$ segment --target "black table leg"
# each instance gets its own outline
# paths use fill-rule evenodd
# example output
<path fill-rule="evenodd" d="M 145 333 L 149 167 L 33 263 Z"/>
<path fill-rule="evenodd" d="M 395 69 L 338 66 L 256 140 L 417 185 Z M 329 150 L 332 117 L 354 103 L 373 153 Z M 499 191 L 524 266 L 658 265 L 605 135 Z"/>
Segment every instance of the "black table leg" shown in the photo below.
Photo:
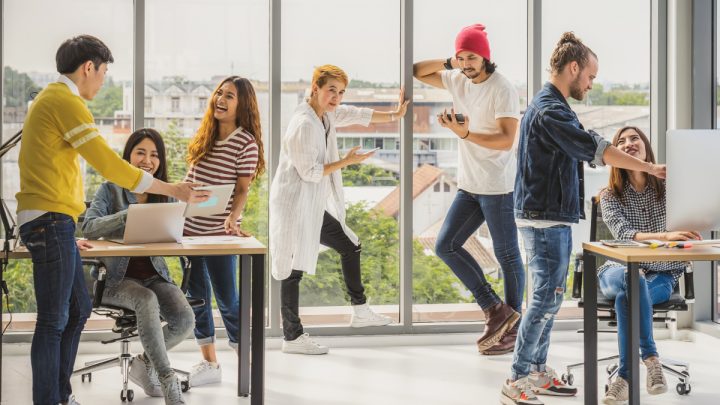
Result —
<path fill-rule="evenodd" d="M 239 315 L 238 358 L 238 396 L 247 397 L 250 393 L 250 319 L 251 287 L 251 255 L 241 255 L 239 259 Z"/>
<path fill-rule="evenodd" d="M 629 331 L 626 350 L 628 354 L 629 378 L 629 405 L 639 405 L 640 401 L 639 378 L 640 378 L 639 369 L 639 336 L 640 332 L 639 327 L 640 318 L 639 307 L 639 263 L 627 263 L 627 270 L 628 268 L 627 296 L 629 303 L 629 309 L 627 327 Z"/>
<path fill-rule="evenodd" d="M 584 401 L 585 405 L 596 405 L 598 401 L 597 372 L 597 348 L 598 340 L 597 333 L 598 329 L 597 320 L 597 278 L 596 255 L 584 249 L 583 256 L 583 317 L 584 339 L 584 376 L 585 388 Z"/>
<path fill-rule="evenodd" d="M 252 349 L 251 382 L 251 405 L 260 405 L 264 403 L 264 357 L 265 347 L 264 343 L 265 323 L 265 254 L 252 255 L 252 327 L 251 334 L 252 340 L 251 344 Z"/>

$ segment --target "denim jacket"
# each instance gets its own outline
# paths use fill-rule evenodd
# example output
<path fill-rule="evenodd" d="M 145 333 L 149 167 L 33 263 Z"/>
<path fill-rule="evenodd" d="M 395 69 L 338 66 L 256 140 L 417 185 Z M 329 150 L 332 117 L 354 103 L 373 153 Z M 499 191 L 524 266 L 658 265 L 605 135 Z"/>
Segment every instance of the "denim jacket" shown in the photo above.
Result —
<path fill-rule="evenodd" d="M 116 238 L 120 239 L 123 237 L 127 215 L 127 210 L 130 204 L 137 204 L 137 199 L 130 191 L 110 182 L 105 182 L 99 188 L 96 193 L 91 205 L 87 210 L 81 226 L 81 230 L 84 236 L 89 239 L 110 238 Z M 125 276 L 130 257 L 105 257 L 101 259 L 106 264 L 107 272 L 106 287 L 112 287 L 117 286 Z M 168 282 L 174 282 L 170 276 L 167 265 L 163 257 L 150 257 L 151 262 L 159 275 Z"/>
<path fill-rule="evenodd" d="M 526 111 L 521 121 L 517 160 L 518 167 L 514 191 L 514 207 L 515 217 L 530 220 L 543 220 L 576 223 L 584 217 L 583 161 L 596 165 L 604 165 L 602 158 L 604 151 L 610 143 L 593 131 L 585 131 L 564 97 L 556 87 L 550 83 L 546 83 L 533 99 Z"/>

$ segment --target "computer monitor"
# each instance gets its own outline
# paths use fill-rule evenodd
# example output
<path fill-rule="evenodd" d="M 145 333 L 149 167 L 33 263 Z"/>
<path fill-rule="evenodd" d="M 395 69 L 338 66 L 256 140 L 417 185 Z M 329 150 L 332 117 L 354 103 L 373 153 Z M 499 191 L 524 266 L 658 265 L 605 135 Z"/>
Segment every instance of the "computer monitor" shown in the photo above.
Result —
<path fill-rule="evenodd" d="M 666 181 L 667 221 L 667 229 L 671 231 L 696 231 L 701 232 L 720 229 L 720 130 L 670 130 L 667 134 L 666 145 L 667 177 Z"/>

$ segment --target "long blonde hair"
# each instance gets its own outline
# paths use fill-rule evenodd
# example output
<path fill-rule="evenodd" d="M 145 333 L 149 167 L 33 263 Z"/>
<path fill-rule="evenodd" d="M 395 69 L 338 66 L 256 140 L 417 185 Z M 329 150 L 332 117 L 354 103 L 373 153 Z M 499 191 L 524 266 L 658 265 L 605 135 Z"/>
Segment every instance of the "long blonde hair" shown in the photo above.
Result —
<path fill-rule="evenodd" d="M 264 150 L 259 110 L 255 90 L 248 79 L 237 76 L 231 76 L 224 79 L 217 87 L 208 101 L 208 106 L 196 134 L 188 145 L 187 162 L 191 165 L 195 165 L 205 156 L 209 153 L 218 137 L 218 121 L 214 118 L 215 108 L 215 96 L 222 85 L 228 82 L 232 82 L 236 88 L 238 96 L 235 125 L 244 129 L 254 136 L 258 149 L 258 163 L 253 178 L 257 178 L 265 171 Z"/>

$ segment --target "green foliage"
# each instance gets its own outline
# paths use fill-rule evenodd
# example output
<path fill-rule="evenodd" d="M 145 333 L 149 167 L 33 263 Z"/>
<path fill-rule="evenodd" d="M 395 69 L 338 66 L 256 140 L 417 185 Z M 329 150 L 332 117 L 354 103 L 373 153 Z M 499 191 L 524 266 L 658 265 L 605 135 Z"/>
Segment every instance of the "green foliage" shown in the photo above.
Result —
<path fill-rule="evenodd" d="M 116 85 L 110 77 L 107 82 L 103 86 L 93 100 L 89 101 L 87 105 L 94 117 L 101 118 L 114 117 L 114 113 L 123 109 L 122 95 L 123 89 L 121 85 Z"/>
<path fill-rule="evenodd" d="M 188 170 L 188 164 L 186 160 L 187 153 L 187 149 L 190 139 L 186 137 L 181 136 L 176 121 L 171 121 L 168 127 L 162 134 L 166 149 L 166 156 L 168 167 L 168 182 L 178 182 L 183 180 Z"/>
<path fill-rule="evenodd" d="M 618 86 L 609 91 L 605 91 L 603 85 L 595 83 L 587 96 L 588 100 L 591 105 L 640 105 L 645 106 L 649 105 L 649 93 L 639 88 L 633 87 L 633 88 Z M 581 104 L 585 102 L 571 99 L 571 103 L 576 104 Z"/>
<path fill-rule="evenodd" d="M 26 107 L 34 93 L 40 92 L 41 88 L 35 84 L 29 76 L 25 73 L 21 73 L 8 66 L 5 66 L 3 77 L 4 102 L 6 107 Z"/>
<path fill-rule="evenodd" d="M 6 272 L 2 275 L 8 286 L 10 301 L 10 310 L 14 313 L 31 313 L 37 310 L 34 292 L 32 264 L 31 260 L 11 260 Z"/>
<path fill-rule="evenodd" d="M 369 164 L 354 164 L 356 165 L 351 165 L 344 169 L 342 174 L 344 186 L 363 186 L 380 185 L 377 183 L 388 186 L 395 186 L 399 184 L 399 182 L 393 173 L 376 166 Z"/>

